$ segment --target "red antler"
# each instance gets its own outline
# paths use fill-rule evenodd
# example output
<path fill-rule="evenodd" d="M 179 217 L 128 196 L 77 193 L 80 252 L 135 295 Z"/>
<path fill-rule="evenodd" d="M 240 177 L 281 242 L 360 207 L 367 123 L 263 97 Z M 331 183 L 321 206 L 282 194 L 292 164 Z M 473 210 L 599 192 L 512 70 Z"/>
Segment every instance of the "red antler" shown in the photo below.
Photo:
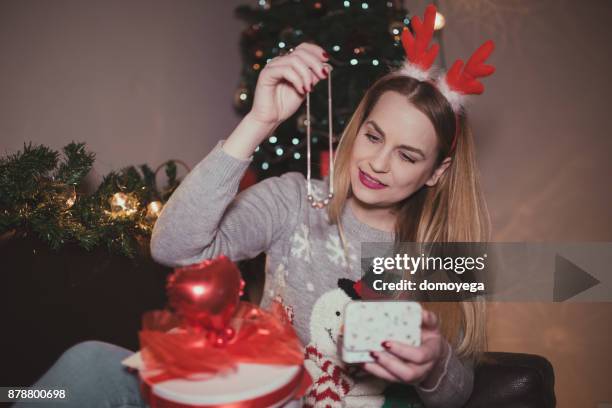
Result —
<path fill-rule="evenodd" d="M 495 71 L 495 66 L 484 64 L 485 61 L 493 51 L 494 47 L 493 41 L 488 40 L 477 49 L 470 58 L 462 72 L 463 65 L 463 61 L 459 59 L 455 61 L 451 68 L 446 75 L 446 82 L 451 89 L 462 94 L 481 94 L 484 90 L 483 84 L 478 81 L 478 77 L 484 77 L 490 75 Z"/>
<path fill-rule="evenodd" d="M 427 48 L 433 36 L 436 13 L 436 9 L 434 5 L 430 5 L 425 9 L 424 21 L 424 25 L 420 20 L 418 16 L 413 17 L 411 23 L 415 34 L 415 38 L 406 26 L 404 28 L 401 37 L 402 42 L 408 61 L 418 66 L 424 70 L 428 70 L 434 62 L 439 50 L 439 44 L 432 44 L 428 50 Z"/>

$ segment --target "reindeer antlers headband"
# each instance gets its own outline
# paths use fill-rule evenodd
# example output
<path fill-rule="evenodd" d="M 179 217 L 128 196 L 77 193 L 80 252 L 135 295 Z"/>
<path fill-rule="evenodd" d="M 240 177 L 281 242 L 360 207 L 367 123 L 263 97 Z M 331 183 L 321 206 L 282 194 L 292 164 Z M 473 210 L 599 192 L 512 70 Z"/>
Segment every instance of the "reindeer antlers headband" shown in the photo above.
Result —
<path fill-rule="evenodd" d="M 439 44 L 429 45 L 433 37 L 436 9 L 435 5 L 430 5 L 426 8 L 423 23 L 416 15 L 411 21 L 414 32 L 414 37 L 408 28 L 404 27 L 401 37 L 406 56 L 406 60 L 403 65 L 396 73 L 409 76 L 422 81 L 427 81 L 435 85 L 449 102 L 454 112 L 458 114 L 465 104 L 465 96 L 472 94 L 482 94 L 485 86 L 477 79 L 490 75 L 495 71 L 495 67 L 484 63 L 494 49 L 494 44 L 490 39 L 482 44 L 472 55 L 465 66 L 463 60 L 457 59 L 445 75 L 434 75 L 431 68 L 439 50 Z M 455 136 L 451 150 L 453 150 L 456 142 Z"/>

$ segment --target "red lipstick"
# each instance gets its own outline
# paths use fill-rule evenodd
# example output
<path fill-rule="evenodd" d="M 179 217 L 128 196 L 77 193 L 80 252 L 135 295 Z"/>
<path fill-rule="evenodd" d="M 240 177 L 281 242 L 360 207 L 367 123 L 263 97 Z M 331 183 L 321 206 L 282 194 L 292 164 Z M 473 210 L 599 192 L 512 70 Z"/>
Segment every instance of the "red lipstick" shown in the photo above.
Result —
<path fill-rule="evenodd" d="M 371 189 L 381 189 L 386 187 L 387 186 L 375 180 L 360 170 L 359 171 L 359 178 L 362 183 L 362 184 Z"/>

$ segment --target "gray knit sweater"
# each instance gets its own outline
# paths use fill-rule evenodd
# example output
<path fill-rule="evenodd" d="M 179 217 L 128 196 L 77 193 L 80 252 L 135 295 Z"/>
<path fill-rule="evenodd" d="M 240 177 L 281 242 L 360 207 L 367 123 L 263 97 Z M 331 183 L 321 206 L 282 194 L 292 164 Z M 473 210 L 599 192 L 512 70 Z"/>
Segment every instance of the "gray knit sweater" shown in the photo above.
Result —
<path fill-rule="evenodd" d="M 222 148 L 224 140 L 220 140 L 210 153 L 188 174 L 165 205 L 155 225 L 151 241 L 152 256 L 157 262 L 173 267 L 187 265 L 224 254 L 234 261 L 253 258 L 262 252 L 266 253 L 266 279 L 261 307 L 266 307 L 275 299 L 283 303 L 302 342 L 315 348 L 320 354 L 341 365 L 336 352 L 336 342 L 341 318 L 336 313 L 349 299 L 338 287 L 338 278 L 348 278 L 355 281 L 361 279 L 360 242 L 393 242 L 394 234 L 368 226 L 357 219 L 347 204 L 344 209 L 341 219 L 348 250 L 348 261 L 344 253 L 337 226 L 329 224 L 326 210 L 311 208 L 306 199 L 306 180 L 300 172 L 290 172 L 278 177 L 268 178 L 238 193 L 239 182 L 253 158 L 239 159 L 226 153 Z M 460 407 L 468 400 L 473 384 L 473 365 L 458 359 L 452 349 L 438 373 L 439 380 L 433 389 L 415 387 L 426 407 Z M 381 406 L 378 400 L 348 396 L 368 394 L 356 391 L 347 395 L 347 406 L 367 406 Z M 315 197 L 323 197 L 328 193 L 325 180 L 312 180 Z"/>

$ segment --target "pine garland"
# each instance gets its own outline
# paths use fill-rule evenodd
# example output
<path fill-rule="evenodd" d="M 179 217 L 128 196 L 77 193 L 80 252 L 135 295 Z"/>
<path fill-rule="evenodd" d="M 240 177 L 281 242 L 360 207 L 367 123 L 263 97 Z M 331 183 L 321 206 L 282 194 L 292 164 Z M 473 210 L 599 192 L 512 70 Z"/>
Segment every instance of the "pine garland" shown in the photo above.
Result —
<path fill-rule="evenodd" d="M 157 190 L 154 172 L 146 164 L 140 166 L 140 172 L 133 166 L 108 174 L 93 194 L 82 193 L 83 180 L 92 168 L 96 154 L 86 151 L 85 144 L 72 142 L 63 148 L 63 155 L 42 145 L 24 144 L 23 150 L 0 159 L 0 236 L 13 232 L 18 236 L 35 235 L 53 249 L 58 250 L 68 243 L 75 243 L 88 251 L 103 244 L 110 252 L 134 258 L 143 245 L 147 245 L 157 215 L 162 206 L 179 184 L 175 161 L 168 161 L 165 166 L 168 184 L 162 192 Z"/>

